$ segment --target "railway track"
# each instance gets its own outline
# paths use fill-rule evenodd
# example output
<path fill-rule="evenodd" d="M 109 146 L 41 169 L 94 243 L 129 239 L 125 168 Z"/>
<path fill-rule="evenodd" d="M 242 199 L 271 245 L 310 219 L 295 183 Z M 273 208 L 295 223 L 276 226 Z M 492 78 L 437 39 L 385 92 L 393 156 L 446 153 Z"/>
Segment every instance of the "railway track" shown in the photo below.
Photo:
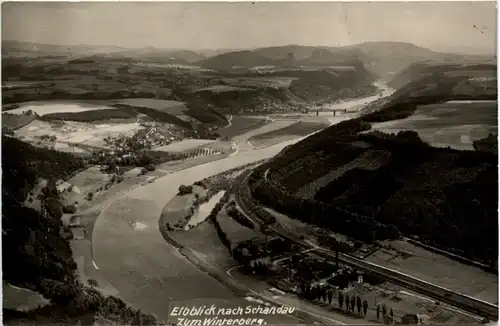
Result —
<path fill-rule="evenodd" d="M 445 288 L 422 280 L 400 272 L 386 268 L 382 266 L 367 262 L 346 254 L 339 254 L 339 261 L 363 271 L 372 273 L 389 281 L 442 302 L 447 303 L 455 307 L 488 319 L 494 321 L 498 321 L 498 306 Z M 293 234 L 288 230 L 282 228 L 269 225 L 269 217 L 262 218 L 257 214 L 263 210 L 254 203 L 254 198 L 244 198 L 243 196 L 251 195 L 248 186 L 248 179 L 252 172 L 247 172 L 243 177 L 238 180 L 239 184 L 235 186 L 235 199 L 245 215 L 251 220 L 256 223 L 263 224 L 268 228 L 280 236 L 293 242 L 305 248 L 312 248 L 317 249 L 313 252 L 323 258 L 335 260 L 335 252 L 330 250 L 315 246 L 301 239 L 300 236 Z"/>

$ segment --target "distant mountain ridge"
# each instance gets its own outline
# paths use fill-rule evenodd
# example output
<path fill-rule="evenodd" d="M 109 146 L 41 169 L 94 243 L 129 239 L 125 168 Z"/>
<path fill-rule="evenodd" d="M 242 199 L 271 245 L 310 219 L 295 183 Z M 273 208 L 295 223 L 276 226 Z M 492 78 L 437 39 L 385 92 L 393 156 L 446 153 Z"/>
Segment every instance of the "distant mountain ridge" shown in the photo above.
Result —
<path fill-rule="evenodd" d="M 293 64 L 298 66 L 315 65 L 327 66 L 332 65 L 347 65 L 362 62 L 366 69 L 380 76 L 392 75 L 406 68 L 413 63 L 431 61 L 454 63 L 463 63 L 489 60 L 494 62 L 495 58 L 487 55 L 473 55 L 438 52 L 409 43 L 399 42 L 366 42 L 354 45 L 338 47 L 288 45 L 284 46 L 260 48 L 253 50 L 231 52 L 208 58 L 198 63 L 202 66 L 219 69 L 229 69 L 233 66 L 240 66 L 247 67 L 254 66 L 279 65 L 286 59 L 288 65 Z M 289 58 L 295 58 L 292 63 Z"/>
<path fill-rule="evenodd" d="M 212 50 L 162 49 L 150 47 L 139 49 L 131 49 L 115 46 L 108 47 L 83 45 L 71 46 L 65 46 L 41 44 L 35 44 L 27 42 L 3 41 L 2 46 L 3 55 L 18 51 L 44 54 L 99 55 L 131 57 L 138 57 L 147 60 L 160 61 L 168 63 L 194 64 L 209 68 L 223 70 L 230 70 L 236 67 L 250 68 L 261 66 L 334 66 L 357 65 L 361 63 L 371 72 L 382 77 L 391 76 L 417 62 L 435 61 L 442 63 L 455 63 L 479 62 L 488 61 L 492 62 L 496 60 L 495 56 L 459 54 L 439 52 L 409 43 L 401 42 L 366 42 L 353 45 L 336 47 L 291 45 L 267 47 L 247 50 L 226 50 L 222 49 Z"/>

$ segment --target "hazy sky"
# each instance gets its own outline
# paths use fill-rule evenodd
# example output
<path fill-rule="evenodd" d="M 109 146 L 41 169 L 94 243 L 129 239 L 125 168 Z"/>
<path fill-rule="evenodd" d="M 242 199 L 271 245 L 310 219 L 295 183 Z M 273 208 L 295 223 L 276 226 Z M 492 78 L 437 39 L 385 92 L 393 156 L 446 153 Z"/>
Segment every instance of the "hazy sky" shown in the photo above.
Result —
<path fill-rule="evenodd" d="M 496 10 L 494 2 L 397 2 L 346 3 L 338 2 L 301 3 L 297 2 L 217 3 L 172 2 L 168 3 L 111 3 L 40 3 L 11 3 L 2 3 L 2 39 L 66 45 L 116 45 L 126 47 L 143 47 L 205 49 L 228 48 L 249 48 L 289 44 L 334 46 L 346 45 L 368 41 L 403 41 L 443 51 L 465 48 L 469 52 L 494 53 L 496 48 Z"/>

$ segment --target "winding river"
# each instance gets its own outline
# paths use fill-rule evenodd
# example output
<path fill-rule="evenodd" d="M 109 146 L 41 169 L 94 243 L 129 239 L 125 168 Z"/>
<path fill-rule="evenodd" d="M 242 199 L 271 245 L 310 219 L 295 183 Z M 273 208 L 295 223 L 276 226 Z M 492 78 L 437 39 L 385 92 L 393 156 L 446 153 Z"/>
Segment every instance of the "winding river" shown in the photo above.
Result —
<path fill-rule="evenodd" d="M 107 207 L 98 218 L 94 228 L 92 242 L 94 261 L 105 277 L 118 291 L 123 299 L 134 307 L 154 314 L 163 320 L 167 320 L 170 305 L 204 305 L 213 304 L 223 306 L 249 305 L 246 299 L 238 297 L 230 290 L 186 260 L 177 250 L 165 242 L 158 228 L 158 219 L 165 204 L 175 196 L 180 185 L 186 185 L 233 168 L 274 156 L 285 147 L 300 140 L 292 140 L 268 147 L 254 150 L 245 145 L 246 140 L 257 131 L 251 131 L 245 136 L 241 136 L 236 140 L 239 150 L 235 155 L 219 160 L 172 173 L 158 179 L 153 183 L 134 189 Z M 377 100 L 379 96 L 350 101 L 351 105 Z M 272 321 L 274 323 L 297 323 L 290 318 L 285 316 Z M 134 227 L 141 224 L 140 228 Z"/>

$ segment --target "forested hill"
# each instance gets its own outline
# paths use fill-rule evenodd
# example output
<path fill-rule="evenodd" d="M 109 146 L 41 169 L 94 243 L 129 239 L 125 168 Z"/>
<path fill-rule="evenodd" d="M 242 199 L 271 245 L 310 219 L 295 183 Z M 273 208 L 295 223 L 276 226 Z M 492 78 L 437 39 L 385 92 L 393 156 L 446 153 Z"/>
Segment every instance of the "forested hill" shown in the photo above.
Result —
<path fill-rule="evenodd" d="M 435 148 L 422 141 L 415 131 L 403 131 L 394 136 L 378 132 L 369 132 L 373 123 L 404 119 L 413 114 L 418 106 L 456 99 L 496 99 L 496 87 L 483 87 L 479 93 L 469 92 L 473 86 L 464 83 L 464 77 L 434 79 L 435 84 L 430 84 L 424 79 L 405 90 L 401 90 L 379 110 L 332 126 L 285 149 L 268 163 L 255 171 L 250 182 L 253 196 L 284 214 L 367 242 L 401 236 L 416 237 L 425 242 L 473 259 L 494 265 L 498 258 L 497 235 L 498 215 L 498 165 L 496 136 L 492 135 L 474 143 L 475 150 L 463 151 L 446 148 Z M 269 168 L 266 179 L 263 174 Z"/>
<path fill-rule="evenodd" d="M 85 164 L 81 159 L 70 154 L 35 147 L 4 135 L 2 139 L 2 233 L 3 281 L 13 285 L 30 289 L 50 300 L 50 305 L 26 312 L 3 309 L 3 323 L 20 325 L 33 324 L 72 324 L 93 325 L 99 318 L 120 324 L 155 325 L 159 323 L 154 317 L 127 307 L 119 298 L 105 297 L 95 290 L 81 284 L 76 275 L 77 266 L 72 256 L 72 251 L 67 238 L 63 236 L 65 229 L 61 221 L 62 206 L 54 180 L 67 178 L 80 169 L 84 168 Z M 39 178 L 46 179 L 47 183 L 40 195 L 44 198 L 45 208 L 44 213 L 25 206 L 24 202 Z"/>

